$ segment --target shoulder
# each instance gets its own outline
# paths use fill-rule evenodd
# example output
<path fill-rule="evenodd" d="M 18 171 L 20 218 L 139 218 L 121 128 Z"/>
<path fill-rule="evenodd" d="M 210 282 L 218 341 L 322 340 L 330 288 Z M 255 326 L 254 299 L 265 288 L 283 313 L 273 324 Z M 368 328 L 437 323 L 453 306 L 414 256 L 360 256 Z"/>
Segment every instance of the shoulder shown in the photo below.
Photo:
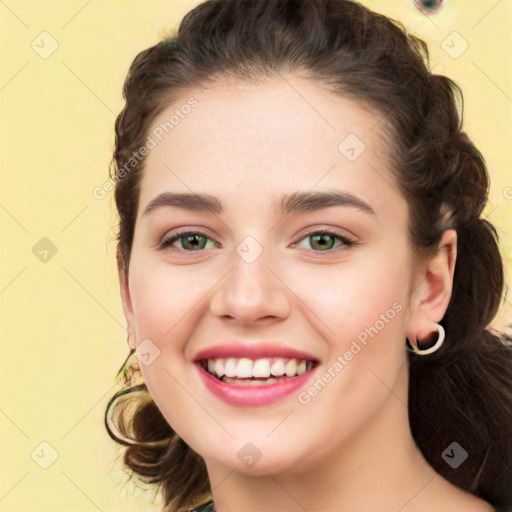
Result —
<path fill-rule="evenodd" d="M 441 477 L 436 479 L 432 486 L 427 486 L 421 494 L 414 500 L 409 503 L 403 510 L 403 512 L 458 512 L 462 511 L 467 512 L 496 512 L 496 508 L 488 502 L 454 485 Z"/>
<path fill-rule="evenodd" d="M 467 512 L 496 512 L 496 508 L 488 502 L 475 496 L 470 494 L 469 496 L 465 496 L 453 501 L 453 509 L 449 510 L 463 510 Z"/>

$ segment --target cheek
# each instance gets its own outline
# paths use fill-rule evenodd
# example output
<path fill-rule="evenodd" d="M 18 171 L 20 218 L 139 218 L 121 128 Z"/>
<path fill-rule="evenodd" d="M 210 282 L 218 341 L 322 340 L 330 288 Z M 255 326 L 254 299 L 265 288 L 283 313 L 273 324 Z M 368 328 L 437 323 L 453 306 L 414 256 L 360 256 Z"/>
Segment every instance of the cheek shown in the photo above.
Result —
<path fill-rule="evenodd" d="M 408 268 L 407 253 L 395 246 L 394 250 L 370 252 L 346 265 L 340 265 L 335 271 L 333 267 L 316 268 L 307 281 L 315 284 L 316 293 L 310 288 L 304 287 L 297 293 L 306 298 L 309 309 L 308 317 L 327 342 L 328 352 L 320 377 L 327 383 L 321 402 L 331 404 L 342 402 L 347 409 L 361 415 L 360 420 L 386 398 L 390 391 L 383 382 L 392 386 L 402 371 L 406 356 L 404 311 L 408 289 Z M 314 388 L 312 394 L 304 397 L 304 401 L 313 400 Z M 300 286 L 298 279 L 294 285 Z M 318 389 L 324 389 L 320 383 Z M 315 405 L 320 407 L 320 400 Z"/>
<path fill-rule="evenodd" d="M 202 273 L 192 266 L 184 267 L 174 267 L 160 263 L 155 263 L 147 266 L 139 265 L 135 262 L 130 281 L 130 287 L 134 316 L 139 337 L 153 337 L 157 340 L 167 341 L 177 338 L 176 333 L 185 330 L 196 317 L 199 310 L 197 306 L 207 287 L 212 287 L 216 281 L 212 275 L 206 271 Z"/>
<path fill-rule="evenodd" d="M 408 290 L 407 265 L 406 258 L 396 254 L 394 258 L 378 258 L 367 264 L 330 274 L 323 279 L 318 274 L 316 282 L 324 286 L 325 292 L 317 295 L 310 293 L 307 303 L 315 313 L 324 320 L 329 328 L 323 326 L 323 322 L 316 322 L 328 342 L 329 352 L 316 381 L 298 398 L 312 417 L 319 418 L 311 421 L 311 428 L 323 432 L 323 438 L 336 440 L 352 434 L 354 429 L 369 419 L 390 395 L 390 390 L 404 372 L 406 359 L 404 331 L 405 300 Z M 337 421 L 327 424 L 323 420 L 328 415 L 333 415 Z M 401 388 L 395 392 L 400 395 L 405 391 Z"/>
<path fill-rule="evenodd" d="M 302 301 L 295 301 L 296 306 L 301 309 L 301 313 L 314 323 L 325 338 L 331 341 L 334 349 L 341 349 L 359 334 L 377 324 L 377 329 L 384 334 L 390 334 L 390 338 L 400 330 L 402 325 L 400 311 L 404 310 L 409 285 L 408 276 L 408 264 L 406 252 L 397 250 L 367 252 L 358 257 L 333 265 L 310 265 L 301 269 L 283 270 L 284 280 Z"/>
<path fill-rule="evenodd" d="M 205 271 L 203 276 L 191 266 L 174 268 L 163 263 L 139 264 L 135 258 L 130 271 L 130 289 L 135 322 L 135 337 L 138 345 L 137 353 L 143 378 L 156 402 L 165 409 L 165 403 L 178 403 L 181 399 L 179 395 L 180 387 L 175 385 L 173 377 L 183 374 L 183 360 L 187 341 L 191 338 L 205 311 L 201 299 L 206 290 L 205 286 L 212 287 L 216 281 L 210 272 Z M 145 364 L 145 357 L 151 364 Z"/>
<path fill-rule="evenodd" d="M 173 429 L 181 424 L 179 411 L 190 408 L 190 396 L 182 390 L 191 386 L 184 381 L 184 352 L 187 341 L 193 334 L 204 312 L 199 299 L 205 294 L 205 287 L 199 284 L 204 281 L 202 276 L 191 267 L 174 267 L 161 263 L 146 264 L 134 258 L 130 271 L 130 289 L 135 322 L 136 341 L 139 346 L 137 352 L 141 373 L 153 399 Z M 206 281 L 215 283 L 214 276 L 205 277 Z M 149 364 L 145 364 L 145 354 L 149 354 Z"/>
<path fill-rule="evenodd" d="M 372 272 L 364 273 L 351 283 L 353 287 L 347 293 L 346 301 L 347 309 L 350 314 L 349 321 L 352 337 L 358 337 L 364 340 L 364 334 L 370 332 L 377 336 L 376 329 L 382 340 L 393 342 L 394 335 L 401 327 L 401 317 L 400 313 L 404 308 L 404 301 L 407 291 L 407 276 L 402 270 L 402 265 L 383 265 L 378 272 Z"/>

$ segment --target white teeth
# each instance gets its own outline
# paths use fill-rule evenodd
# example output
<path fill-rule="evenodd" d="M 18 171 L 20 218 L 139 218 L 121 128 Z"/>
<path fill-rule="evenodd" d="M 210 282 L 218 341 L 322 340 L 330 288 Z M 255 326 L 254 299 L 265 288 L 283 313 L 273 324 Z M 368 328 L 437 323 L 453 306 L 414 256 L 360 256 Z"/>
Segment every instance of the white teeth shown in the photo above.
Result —
<path fill-rule="evenodd" d="M 297 366 L 297 375 L 301 375 L 301 374 L 305 373 L 307 364 L 305 360 L 302 360 Z"/>
<path fill-rule="evenodd" d="M 285 368 L 285 372 L 288 377 L 292 377 L 292 376 L 296 375 L 297 369 L 296 359 L 291 359 L 286 363 Z"/>
<path fill-rule="evenodd" d="M 280 376 L 284 375 L 285 371 L 285 362 L 283 358 L 276 358 L 275 362 L 272 364 L 271 369 L 270 371 L 273 376 Z"/>
<path fill-rule="evenodd" d="M 252 370 L 252 377 L 259 378 L 270 378 L 270 363 L 268 359 L 259 359 L 254 362 Z"/>
<path fill-rule="evenodd" d="M 214 360 L 214 370 L 218 377 L 222 377 L 224 374 L 225 373 L 224 368 L 224 360 L 221 358 Z"/>
<path fill-rule="evenodd" d="M 240 379 L 226 378 L 222 381 L 228 384 L 233 384 L 241 386 L 260 386 L 269 385 L 277 382 L 277 379 L 271 378 L 273 379 L 262 380 Z"/>
<path fill-rule="evenodd" d="M 237 368 L 236 359 L 234 358 L 227 358 L 225 364 L 224 368 L 226 377 L 235 377 L 237 374 Z"/>
<path fill-rule="evenodd" d="M 248 378 L 252 377 L 253 365 L 252 360 L 251 360 L 247 358 L 240 358 L 237 364 L 237 369 L 236 376 L 240 378 Z"/>
<path fill-rule="evenodd" d="M 220 378 L 224 377 L 224 381 L 238 378 L 241 379 L 268 379 L 272 380 L 272 377 L 292 377 L 301 375 L 315 366 L 311 361 L 284 358 L 280 357 L 262 358 L 254 360 L 247 358 L 239 358 L 230 357 L 226 358 L 208 359 L 206 365 L 209 372 Z"/>
<path fill-rule="evenodd" d="M 236 379 L 224 378 L 223 381 L 227 384 L 234 384 L 238 386 L 266 386 L 270 384 L 274 384 L 279 381 L 276 379 L 259 380 L 245 379 Z"/>

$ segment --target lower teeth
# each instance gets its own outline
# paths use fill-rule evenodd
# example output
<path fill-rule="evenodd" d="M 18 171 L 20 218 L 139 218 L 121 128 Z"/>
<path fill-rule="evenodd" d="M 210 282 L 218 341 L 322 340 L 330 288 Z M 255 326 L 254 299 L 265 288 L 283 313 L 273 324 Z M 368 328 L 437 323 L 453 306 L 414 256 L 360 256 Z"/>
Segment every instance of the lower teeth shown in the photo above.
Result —
<path fill-rule="evenodd" d="M 261 386 L 268 385 L 287 380 L 294 377 L 283 377 L 263 379 L 234 378 L 230 378 L 223 376 L 220 380 L 225 383 L 243 386 Z"/>

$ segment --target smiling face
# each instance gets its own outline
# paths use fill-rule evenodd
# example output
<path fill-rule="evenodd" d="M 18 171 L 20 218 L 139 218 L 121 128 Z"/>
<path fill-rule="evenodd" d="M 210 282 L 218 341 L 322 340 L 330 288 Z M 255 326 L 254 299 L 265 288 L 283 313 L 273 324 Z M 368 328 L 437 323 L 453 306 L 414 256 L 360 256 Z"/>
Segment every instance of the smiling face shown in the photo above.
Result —
<path fill-rule="evenodd" d="M 203 90 L 192 90 L 153 120 L 150 132 L 168 119 L 191 95 L 199 102 L 147 155 L 140 190 L 140 197 L 127 282 L 122 283 L 125 314 L 137 344 L 142 374 L 153 399 L 173 429 L 210 464 L 221 464 L 250 475 L 304 468 L 359 445 L 356 438 L 366 439 L 368 446 L 385 434 L 389 441 L 407 431 L 407 375 L 405 338 L 411 292 L 416 281 L 407 239 L 407 206 L 389 170 L 386 146 L 377 117 L 350 100 L 338 97 L 307 80 L 296 77 L 255 86 L 222 84 Z M 303 374 L 299 385 L 270 385 L 289 392 L 258 394 L 260 387 L 245 387 L 235 400 L 228 392 L 223 394 L 197 360 L 211 358 L 210 369 L 226 368 L 214 360 L 220 356 L 241 358 L 244 354 L 253 359 L 283 356 L 316 361 L 316 366 Z M 213 202 L 186 200 L 174 194 L 206 194 Z M 260 456 L 253 468 L 244 463 L 244 455 Z M 173 238 L 184 231 L 197 234 Z M 267 362 L 259 363 L 264 376 Z"/>

